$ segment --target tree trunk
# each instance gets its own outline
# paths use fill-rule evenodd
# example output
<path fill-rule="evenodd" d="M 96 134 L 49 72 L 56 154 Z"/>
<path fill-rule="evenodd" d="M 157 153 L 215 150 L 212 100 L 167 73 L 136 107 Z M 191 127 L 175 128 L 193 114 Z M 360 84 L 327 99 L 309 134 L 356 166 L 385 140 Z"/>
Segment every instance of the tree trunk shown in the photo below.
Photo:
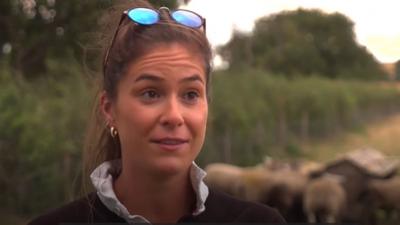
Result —
<path fill-rule="evenodd" d="M 223 152 L 222 159 L 223 157 L 223 162 L 230 163 L 232 160 L 232 149 L 231 134 L 231 130 L 228 128 L 224 133 L 223 140 L 221 141 L 223 141 L 222 145 L 223 143 L 222 149 L 223 147 Z"/>
<path fill-rule="evenodd" d="M 72 194 L 71 189 L 72 185 L 71 178 L 71 153 L 67 151 L 66 151 L 63 156 L 63 164 L 62 166 L 64 185 L 63 184 L 64 190 L 64 198 L 67 202 L 68 201 L 72 200 Z"/>
<path fill-rule="evenodd" d="M 308 142 L 309 138 L 309 113 L 307 111 L 303 111 L 301 116 L 301 120 L 300 135 L 302 141 L 304 142 Z"/>
<path fill-rule="evenodd" d="M 278 105 L 278 115 L 277 140 L 278 145 L 279 145 L 283 146 L 287 144 L 287 127 L 286 114 L 285 112 L 283 103 L 281 102 L 282 103 Z"/>

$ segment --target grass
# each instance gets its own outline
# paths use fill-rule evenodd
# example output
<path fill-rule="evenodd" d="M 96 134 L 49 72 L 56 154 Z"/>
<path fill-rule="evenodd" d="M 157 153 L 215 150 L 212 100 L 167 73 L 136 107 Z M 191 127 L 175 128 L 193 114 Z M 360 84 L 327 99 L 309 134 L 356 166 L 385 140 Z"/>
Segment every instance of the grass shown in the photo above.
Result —
<path fill-rule="evenodd" d="M 373 122 L 365 126 L 363 130 L 345 132 L 327 140 L 307 143 L 301 146 L 307 158 L 323 162 L 328 161 L 343 153 L 365 147 L 370 147 L 380 151 L 389 157 L 400 160 L 400 114 L 396 114 L 375 122 Z"/>

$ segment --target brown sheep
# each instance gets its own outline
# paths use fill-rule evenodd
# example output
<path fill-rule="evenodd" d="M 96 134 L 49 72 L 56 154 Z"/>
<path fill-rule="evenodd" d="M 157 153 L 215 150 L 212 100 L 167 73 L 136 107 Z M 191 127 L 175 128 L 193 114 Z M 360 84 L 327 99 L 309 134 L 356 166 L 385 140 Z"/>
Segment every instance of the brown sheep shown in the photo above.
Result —
<path fill-rule="evenodd" d="M 243 186 L 241 180 L 242 172 L 243 172 L 242 168 L 233 165 L 222 163 L 213 163 L 206 166 L 205 170 L 207 174 L 205 178 L 205 182 L 209 187 L 226 193 L 238 197 L 243 196 Z"/>
<path fill-rule="evenodd" d="M 285 218 L 289 222 L 304 222 L 304 216 L 302 213 L 302 196 L 308 178 L 296 172 L 284 170 L 272 171 L 258 167 L 255 168 L 247 168 L 243 170 L 242 177 L 242 181 L 245 193 L 244 198 L 246 200 L 259 202 L 276 208 Z"/>
<path fill-rule="evenodd" d="M 295 171 L 281 170 L 277 170 L 273 171 L 266 169 L 261 165 L 243 168 L 232 165 L 220 163 L 208 164 L 205 170 L 207 173 L 205 180 L 206 184 L 210 187 L 224 192 L 245 200 L 262 203 L 278 209 L 285 218 L 290 222 L 305 222 L 305 217 L 302 208 L 302 197 L 308 178 L 302 174 Z"/>
<path fill-rule="evenodd" d="M 304 196 L 304 210 L 310 223 L 323 222 L 331 223 L 340 222 L 340 218 L 346 204 L 346 193 L 342 185 L 343 178 L 337 175 L 325 174 L 320 177 L 314 179 L 309 182 L 305 191 Z"/>
<path fill-rule="evenodd" d="M 389 212 L 393 211 L 400 217 L 400 177 L 394 177 L 389 179 L 373 179 L 368 182 L 367 189 L 368 200 L 367 204 L 371 205 L 374 209 L 383 209 Z"/>
<path fill-rule="evenodd" d="M 243 169 L 241 176 L 241 182 L 243 186 L 243 192 L 241 197 L 246 200 L 250 201 L 261 202 L 264 200 L 265 196 L 270 190 L 272 188 L 271 183 L 271 175 L 264 169 L 259 167 L 255 167 L 253 168 L 247 168 Z"/>
<path fill-rule="evenodd" d="M 308 182 L 308 177 L 304 175 L 297 171 L 277 171 L 273 173 L 274 175 L 274 188 L 270 191 L 268 200 L 267 204 L 277 207 L 282 214 L 288 222 L 305 222 L 306 220 L 305 216 L 302 209 L 303 203 L 303 194 L 305 190 L 306 186 Z"/>

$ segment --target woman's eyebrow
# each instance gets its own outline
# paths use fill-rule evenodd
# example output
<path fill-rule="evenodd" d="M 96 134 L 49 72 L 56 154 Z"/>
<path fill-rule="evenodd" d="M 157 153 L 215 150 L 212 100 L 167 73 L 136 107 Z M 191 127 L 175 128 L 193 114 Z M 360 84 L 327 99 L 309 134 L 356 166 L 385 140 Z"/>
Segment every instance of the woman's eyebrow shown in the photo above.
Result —
<path fill-rule="evenodd" d="M 138 82 L 144 80 L 160 82 L 164 81 L 165 79 L 161 77 L 155 75 L 149 74 L 142 74 L 134 80 L 136 81 L 134 82 Z M 203 83 L 204 85 L 204 82 L 200 75 L 196 74 L 189 76 L 181 79 L 179 82 L 182 83 L 197 81 Z"/>
<path fill-rule="evenodd" d="M 150 74 L 142 74 L 134 80 L 136 81 L 134 82 L 138 82 L 143 80 L 147 80 L 160 82 L 164 80 L 164 79 L 158 76 Z"/>
<path fill-rule="evenodd" d="M 180 83 L 185 82 L 189 82 L 198 81 L 204 84 L 204 82 L 200 75 L 196 74 L 195 74 L 193 75 L 192 75 L 188 77 L 182 78 L 180 81 Z"/>

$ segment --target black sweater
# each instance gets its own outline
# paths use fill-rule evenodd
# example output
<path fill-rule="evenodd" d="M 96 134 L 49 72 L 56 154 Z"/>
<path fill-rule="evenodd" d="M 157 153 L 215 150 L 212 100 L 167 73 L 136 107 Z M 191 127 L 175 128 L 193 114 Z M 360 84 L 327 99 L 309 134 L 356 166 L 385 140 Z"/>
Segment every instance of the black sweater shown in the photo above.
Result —
<path fill-rule="evenodd" d="M 228 223 L 234 222 L 238 223 L 245 222 L 260 223 L 285 224 L 284 220 L 276 210 L 264 205 L 256 203 L 239 200 L 223 193 L 210 189 L 209 195 L 205 203 L 206 210 L 197 216 L 188 215 L 181 218 L 178 223 L 193 223 L 205 222 Z M 102 203 L 97 194 L 93 192 L 86 197 L 79 199 L 32 220 L 28 225 L 56 225 L 60 223 L 126 223 L 126 221 L 111 211 Z"/>

